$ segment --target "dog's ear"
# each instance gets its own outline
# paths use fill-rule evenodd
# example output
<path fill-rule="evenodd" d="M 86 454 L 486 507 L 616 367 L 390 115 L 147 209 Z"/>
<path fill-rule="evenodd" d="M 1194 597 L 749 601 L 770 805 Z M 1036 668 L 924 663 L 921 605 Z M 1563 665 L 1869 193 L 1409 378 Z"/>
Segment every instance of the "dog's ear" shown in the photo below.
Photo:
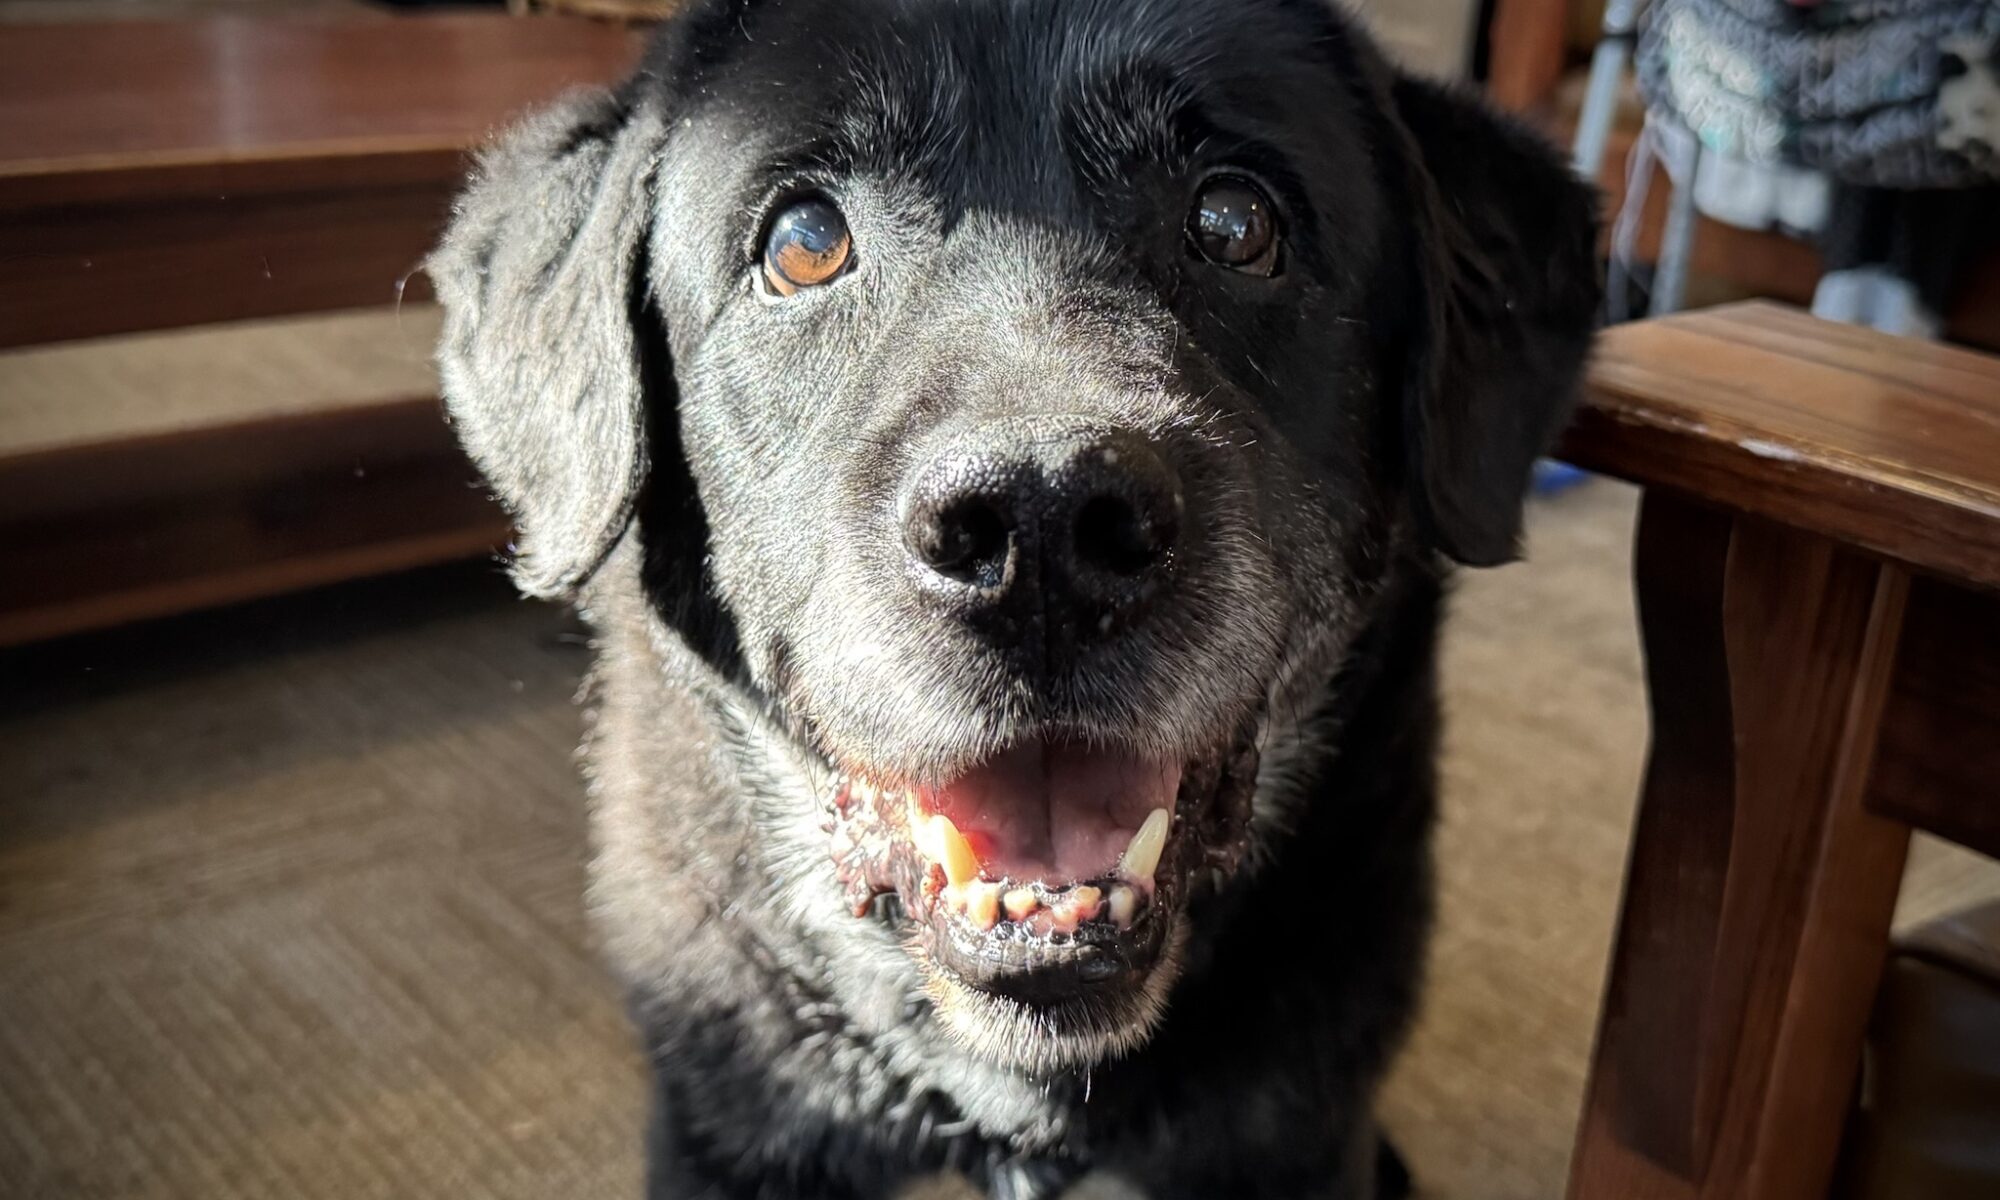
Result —
<path fill-rule="evenodd" d="M 1399 77 L 1392 86 L 1395 112 L 1408 136 L 1410 198 L 1418 232 L 1411 265 L 1417 281 L 1405 386 L 1405 432 L 1417 519 L 1436 549 L 1467 565 L 1493 565 L 1516 557 L 1524 500 L 1534 462 L 1547 448 L 1571 410 L 1599 304 L 1596 197 L 1543 141 L 1471 99 L 1430 83 Z"/>
<path fill-rule="evenodd" d="M 573 95 L 506 134 L 483 157 L 440 246 L 426 265 L 446 314 L 439 361 L 448 411 L 463 444 L 517 521 L 514 579 L 525 592 L 543 597 L 567 593 L 590 575 L 629 523 L 646 468 L 637 319 L 645 282 L 638 278 L 650 208 L 651 174 L 663 123 L 651 106 L 596 90 Z"/>

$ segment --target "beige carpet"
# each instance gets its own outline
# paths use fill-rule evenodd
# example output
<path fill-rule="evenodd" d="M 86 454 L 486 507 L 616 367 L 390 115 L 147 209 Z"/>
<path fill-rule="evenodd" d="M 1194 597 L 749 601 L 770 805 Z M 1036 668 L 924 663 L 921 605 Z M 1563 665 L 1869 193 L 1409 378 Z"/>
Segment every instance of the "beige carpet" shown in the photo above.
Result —
<path fill-rule="evenodd" d="M 0 657 L 0 1197 L 553 1199 L 637 1194 L 641 1075 L 615 996 L 591 953 L 580 904 L 583 821 L 570 755 L 579 726 L 570 701 L 585 654 L 562 613 L 513 600 L 491 568 L 475 567 L 367 584 Z M 1598 483 L 1536 506 L 1532 563 L 1466 579 L 1450 641 L 1448 795 L 1442 839 L 1443 915 L 1426 1015 L 1386 1097 L 1385 1114 L 1432 1197 L 1538 1200 L 1560 1194 L 1645 732 L 1624 567 L 1632 502 L 1625 489 Z M 2000 889 L 1986 864 L 1926 845 L 1907 898 L 1916 912 Z"/>
<path fill-rule="evenodd" d="M 97 338 L 0 350 L 0 458 L 74 446 L 312 414 L 333 413 L 397 400 L 438 395 L 438 382 L 432 356 L 442 328 L 442 310 L 434 304 L 414 303 Z"/>

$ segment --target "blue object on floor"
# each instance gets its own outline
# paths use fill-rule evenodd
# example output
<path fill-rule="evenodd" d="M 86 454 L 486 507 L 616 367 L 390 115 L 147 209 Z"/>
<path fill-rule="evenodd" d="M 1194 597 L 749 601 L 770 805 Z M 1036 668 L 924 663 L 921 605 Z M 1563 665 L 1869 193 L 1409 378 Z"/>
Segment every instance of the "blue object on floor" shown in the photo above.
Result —
<path fill-rule="evenodd" d="M 1581 469 L 1554 459 L 1542 459 L 1537 461 L 1534 467 L 1531 486 L 1535 494 L 1544 496 L 1556 494 L 1589 479 L 1589 473 Z"/>

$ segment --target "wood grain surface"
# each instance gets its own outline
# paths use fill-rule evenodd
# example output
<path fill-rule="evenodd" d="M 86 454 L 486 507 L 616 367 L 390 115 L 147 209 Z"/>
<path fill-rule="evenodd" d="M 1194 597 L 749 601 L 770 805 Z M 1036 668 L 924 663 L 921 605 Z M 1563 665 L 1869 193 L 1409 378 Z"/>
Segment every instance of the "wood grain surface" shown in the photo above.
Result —
<path fill-rule="evenodd" d="M 325 168 L 317 182 L 409 182 L 408 175 L 375 175 L 414 155 L 455 155 L 525 109 L 569 86 L 602 81 L 625 69 L 635 52 L 634 36 L 620 28 L 581 21 L 462 13 L 377 19 L 217 17 L 203 20 L 21 25 L 0 32 L 0 207 L 25 195 L 40 201 L 107 194 L 48 191 L 58 179 L 70 187 L 107 186 L 111 176 L 154 181 L 133 171 L 181 167 L 200 175 L 222 164 L 255 164 L 275 170 Z M 293 185 L 315 180 L 292 174 Z"/>
<path fill-rule="evenodd" d="M 2000 595 L 1963 589 L 1937 580 L 1919 579 L 1914 583 L 1870 794 L 1870 808 L 2000 859 Z"/>
<path fill-rule="evenodd" d="M 489 555 L 506 540 L 507 526 L 446 426 L 430 356 L 440 314 L 418 304 L 404 309 L 320 315 L 0 352 L 0 538 L 9 548 L 9 569 L 0 573 L 0 646 L 451 559 Z"/>
<path fill-rule="evenodd" d="M 493 554 L 505 543 L 509 526 L 457 446 L 431 395 L 80 446 L 0 461 L 0 541 L 8 545 L 10 569 L 0 575 L 0 647 L 423 565 Z"/>
<path fill-rule="evenodd" d="M 450 14 L 384 18 L 226 17 L 174 22 L 94 22 L 0 26 L 0 346 L 388 303 L 409 280 L 414 298 L 429 294 L 417 268 L 437 237 L 475 148 L 502 126 L 570 87 L 614 80 L 637 56 L 638 38 L 624 29 L 567 19 Z"/>
<path fill-rule="evenodd" d="M 1571 1200 L 1816 1200 L 1827 1192 L 1904 864 L 1909 827 L 1867 811 L 1864 799 L 1909 587 L 1903 571 L 1825 539 L 1655 491 L 1643 500 L 1635 558 L 1653 737 L 1570 1191 Z"/>
<path fill-rule="evenodd" d="M 1590 374 L 1586 402 L 1560 448 L 1564 457 L 1581 466 L 1764 517 L 1979 587 L 2000 590 L 2000 358 L 1827 322 L 1778 305 L 1750 302 L 1613 328 L 1603 336 Z"/>

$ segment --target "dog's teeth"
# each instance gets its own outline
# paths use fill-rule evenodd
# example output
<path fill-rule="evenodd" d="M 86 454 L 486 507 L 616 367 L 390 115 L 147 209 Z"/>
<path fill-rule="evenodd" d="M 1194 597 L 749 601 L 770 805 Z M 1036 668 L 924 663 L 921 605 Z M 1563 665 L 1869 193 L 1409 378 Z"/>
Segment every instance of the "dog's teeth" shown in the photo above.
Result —
<path fill-rule="evenodd" d="M 998 922 L 1000 906 L 1000 885 L 974 879 L 968 882 L 947 884 L 939 894 L 943 904 L 952 912 L 963 915 L 982 931 L 992 929 Z"/>
<path fill-rule="evenodd" d="M 969 919 L 982 931 L 992 929 L 998 921 L 1000 898 L 999 885 L 975 880 L 964 887 L 965 912 Z"/>
<path fill-rule="evenodd" d="M 1132 838 L 1119 863 L 1118 873 L 1135 882 L 1150 882 L 1156 870 L 1165 846 L 1171 821 L 1170 811 L 1163 808 L 1152 811 Z"/>
<path fill-rule="evenodd" d="M 979 862 L 969 843 L 947 816 L 934 813 L 926 824 L 929 843 L 926 853 L 943 868 L 950 885 L 961 886 L 975 880 L 979 871 Z"/>
<path fill-rule="evenodd" d="M 1072 932 L 1081 924 L 1095 917 L 1101 909 L 1101 890 L 1091 886 L 1078 886 L 1052 901 L 1050 907 L 1054 930 L 1065 933 Z"/>
<path fill-rule="evenodd" d="M 1020 888 L 1006 892 L 1001 901 L 1010 920 L 1018 922 L 1024 920 L 1035 912 L 1041 903 L 1032 889 Z"/>
<path fill-rule="evenodd" d="M 1079 886 L 1071 890 L 1068 896 L 1069 905 L 1078 923 L 1094 919 L 1100 911 L 1102 894 L 1101 889 L 1093 886 Z"/>
<path fill-rule="evenodd" d="M 1113 886 L 1109 894 L 1108 909 L 1111 920 L 1122 930 L 1130 928 L 1136 915 L 1137 905 L 1137 895 L 1133 888 L 1123 884 Z"/>

